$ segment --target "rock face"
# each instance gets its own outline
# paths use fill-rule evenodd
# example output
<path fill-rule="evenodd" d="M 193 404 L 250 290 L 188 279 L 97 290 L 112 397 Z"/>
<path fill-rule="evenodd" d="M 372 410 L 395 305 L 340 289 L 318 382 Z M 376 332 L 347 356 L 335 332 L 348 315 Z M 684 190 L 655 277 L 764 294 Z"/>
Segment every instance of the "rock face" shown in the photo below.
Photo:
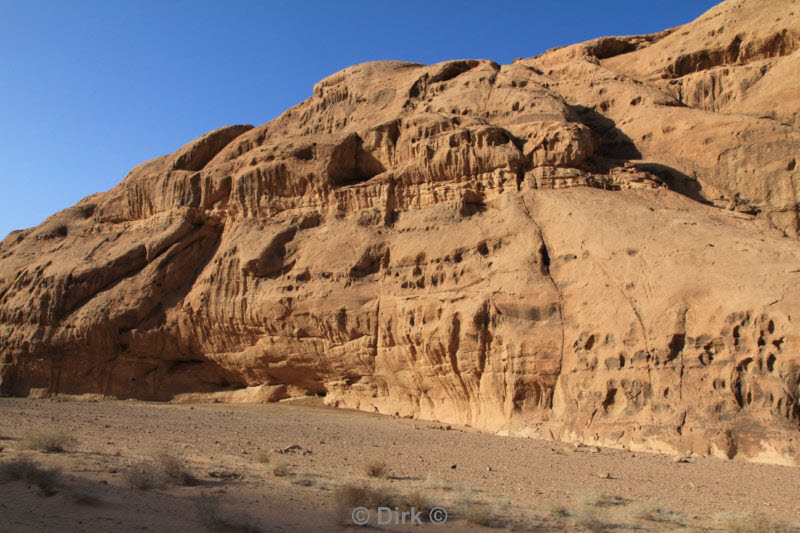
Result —
<path fill-rule="evenodd" d="M 12 233 L 0 245 L 0 393 L 18 395 L 99 393 L 110 397 L 161 400 L 216 398 L 227 401 L 269 401 L 313 393 L 338 406 L 466 424 L 492 431 L 638 449 L 700 453 L 792 464 L 800 461 L 800 368 L 798 198 L 800 6 L 795 0 L 725 2 L 689 25 L 653 35 L 596 39 L 502 66 L 487 60 L 459 60 L 429 66 L 389 61 L 352 66 L 316 84 L 310 98 L 262 127 L 234 126 L 212 131 L 177 152 L 136 166 L 118 186 L 54 215 L 36 228 Z"/>

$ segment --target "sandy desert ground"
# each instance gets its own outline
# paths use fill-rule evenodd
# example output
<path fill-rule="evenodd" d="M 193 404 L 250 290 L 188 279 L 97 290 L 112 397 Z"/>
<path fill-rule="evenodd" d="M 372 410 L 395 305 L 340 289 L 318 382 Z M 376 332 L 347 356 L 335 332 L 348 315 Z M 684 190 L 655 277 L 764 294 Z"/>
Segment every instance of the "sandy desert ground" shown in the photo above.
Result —
<path fill-rule="evenodd" d="M 324 407 L 317 399 L 258 405 L 149 403 L 134 401 L 97 401 L 84 398 L 32 399 L 0 398 L 0 530 L 12 532 L 59 531 L 307 531 L 362 530 L 351 523 L 352 486 L 384 487 L 392 494 L 410 494 L 449 511 L 446 525 L 425 523 L 415 531 L 543 530 L 742 531 L 782 526 L 791 531 L 800 521 L 796 496 L 800 490 L 797 468 L 700 458 L 679 462 L 668 456 L 491 435 L 466 428 Z M 137 467 L 147 472 L 159 454 L 174 457 L 189 476 L 143 490 L 131 486 Z M 14 475 L 13 465 L 26 458 L 43 469 L 57 469 L 59 477 Z M 40 452 L 42 436 L 59 432 L 69 437 L 62 452 Z M 367 473 L 366 465 L 386 464 L 386 471 Z M 384 530 L 404 530 L 410 526 L 380 526 Z"/>

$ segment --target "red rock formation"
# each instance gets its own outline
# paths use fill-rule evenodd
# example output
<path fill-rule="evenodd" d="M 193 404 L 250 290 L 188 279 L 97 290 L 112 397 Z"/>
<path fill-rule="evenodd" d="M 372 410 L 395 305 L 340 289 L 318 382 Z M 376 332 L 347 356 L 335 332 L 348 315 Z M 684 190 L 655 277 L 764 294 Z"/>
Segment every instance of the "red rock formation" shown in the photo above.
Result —
<path fill-rule="evenodd" d="M 301 394 L 324 394 L 333 405 L 468 424 L 487 430 L 640 449 L 675 450 L 787 463 L 800 461 L 800 366 L 798 329 L 791 320 L 798 307 L 797 124 L 798 20 L 795 2 L 725 2 L 691 24 L 655 35 L 598 39 L 502 66 L 481 59 L 426 66 L 393 61 L 353 66 L 316 84 L 312 97 L 262 127 L 234 126 L 213 131 L 174 153 L 139 165 L 114 189 L 85 199 L 30 230 L 14 232 L 0 244 L 0 392 L 17 395 L 99 393 L 110 397 L 173 400 L 216 397 L 228 401 L 270 401 Z"/>

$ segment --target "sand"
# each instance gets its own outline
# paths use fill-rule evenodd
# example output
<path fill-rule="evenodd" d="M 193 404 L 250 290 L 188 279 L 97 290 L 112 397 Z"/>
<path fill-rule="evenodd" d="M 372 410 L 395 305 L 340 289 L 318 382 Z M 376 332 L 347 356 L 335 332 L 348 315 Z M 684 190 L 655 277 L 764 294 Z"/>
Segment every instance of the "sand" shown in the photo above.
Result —
<path fill-rule="evenodd" d="M 135 401 L 101 401 L 71 398 L 37 400 L 0 398 L 0 459 L 5 463 L 25 456 L 43 467 L 59 469 L 62 477 L 49 496 L 25 480 L 0 482 L 0 531 L 201 531 L 219 526 L 219 531 L 329 531 L 357 529 L 337 505 L 337 488 L 348 483 L 364 482 L 402 492 L 418 491 L 450 512 L 447 524 L 415 526 L 415 531 L 512 530 L 553 530 L 599 528 L 654 530 L 726 530 L 752 513 L 761 513 L 775 521 L 797 525 L 800 515 L 796 500 L 800 485 L 797 468 L 704 458 L 678 463 L 670 456 L 493 435 L 437 423 L 325 407 L 316 399 L 260 405 L 146 403 Z M 149 490 L 130 488 L 126 474 L 133 465 L 148 460 L 160 450 L 179 458 L 198 481 L 190 486 L 169 485 Z M 61 430 L 76 439 L 61 453 L 22 449 L 31 432 Z M 215 523 L 203 518 L 210 505 L 208 497 L 217 498 L 223 520 Z M 387 471 L 383 478 L 368 478 L 365 463 L 384 462 Z M 641 512 L 658 506 L 669 512 L 658 515 L 668 522 L 641 519 Z M 558 516 L 560 506 L 570 516 Z M 402 526 L 380 529 L 405 530 Z"/>

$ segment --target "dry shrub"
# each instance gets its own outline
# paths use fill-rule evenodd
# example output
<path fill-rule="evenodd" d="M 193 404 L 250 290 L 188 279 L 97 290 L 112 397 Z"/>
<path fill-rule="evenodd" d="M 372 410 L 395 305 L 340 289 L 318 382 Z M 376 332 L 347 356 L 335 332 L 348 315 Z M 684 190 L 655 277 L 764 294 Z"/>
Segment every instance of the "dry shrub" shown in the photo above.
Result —
<path fill-rule="evenodd" d="M 371 460 L 366 462 L 364 468 L 365 474 L 369 477 L 378 478 L 382 478 L 386 476 L 387 472 L 387 466 L 384 462 L 377 460 Z"/>
<path fill-rule="evenodd" d="M 431 474 L 428 474 L 422 486 L 427 490 L 432 491 L 441 491 L 452 492 L 456 489 L 451 483 L 444 481 Z"/>
<path fill-rule="evenodd" d="M 276 461 L 272 466 L 272 472 L 274 476 L 280 477 L 284 477 L 288 476 L 292 474 L 291 467 L 286 462 L 282 461 Z"/>
<path fill-rule="evenodd" d="M 571 511 L 567 511 L 568 515 L 574 523 L 589 531 L 598 533 L 607 531 L 613 528 L 613 525 L 606 522 L 599 510 L 605 508 L 623 506 L 631 502 L 629 500 L 616 495 L 604 494 L 589 494 L 582 499 L 578 508 Z"/>
<path fill-rule="evenodd" d="M 392 509 L 397 508 L 400 512 L 409 511 L 412 507 L 416 511 L 421 513 L 421 518 L 426 519 L 431 509 L 435 506 L 429 496 L 419 490 L 408 492 L 399 491 L 390 487 L 370 485 L 365 483 L 346 483 L 336 488 L 334 496 L 337 504 L 338 513 L 343 520 L 349 523 L 352 510 L 357 507 L 365 507 L 374 513 L 378 507 L 388 507 Z"/>
<path fill-rule="evenodd" d="M 130 487 L 140 490 L 150 490 L 156 488 L 162 487 L 164 483 L 157 469 L 153 463 L 149 462 L 141 462 L 133 465 L 123 473 L 123 478 Z"/>
<path fill-rule="evenodd" d="M 168 484 L 187 486 L 192 486 L 200 483 L 197 479 L 189 470 L 181 459 L 164 451 L 159 451 L 154 454 L 151 460 L 146 461 L 135 464 L 125 471 L 124 478 L 130 487 L 142 490 L 148 490 L 161 487 Z"/>
<path fill-rule="evenodd" d="M 63 452 L 69 447 L 77 443 L 77 439 L 66 432 L 62 430 L 42 430 L 28 433 L 24 435 L 21 441 L 22 448 L 50 453 L 56 453 Z"/>
<path fill-rule="evenodd" d="M 491 503 L 484 500 L 477 499 L 473 490 L 469 490 L 462 487 L 456 493 L 453 501 L 454 509 L 454 513 L 458 516 L 472 523 L 487 527 L 504 527 L 502 518 L 497 511 L 498 499 Z"/>
<path fill-rule="evenodd" d="M 334 495 L 340 514 L 344 517 L 349 517 L 352 510 L 357 507 L 364 507 L 368 509 L 373 510 L 380 506 L 389 506 L 393 499 L 391 492 L 386 487 L 374 487 L 366 484 L 346 483 L 337 488 Z"/>
<path fill-rule="evenodd" d="M 578 525 L 594 533 L 600 533 L 609 531 L 612 526 L 604 521 L 597 511 L 596 507 L 588 505 L 583 505 L 571 513 L 572 520 Z"/>
<path fill-rule="evenodd" d="M 196 485 L 198 482 L 197 478 L 192 474 L 181 459 L 164 451 L 159 451 L 154 456 L 155 463 L 162 477 L 169 483 L 186 486 Z"/>
<path fill-rule="evenodd" d="M 773 519 L 761 513 L 753 513 L 743 516 L 737 516 L 730 519 L 726 525 L 726 530 L 730 533 L 788 533 L 796 530 L 788 525 L 778 520 Z"/>
<path fill-rule="evenodd" d="M 298 477 L 292 481 L 292 485 L 293 484 L 306 487 L 310 487 L 315 485 L 315 481 L 308 476 L 303 475 Z"/>
<path fill-rule="evenodd" d="M 463 518 L 470 522 L 486 527 L 504 527 L 501 519 L 490 504 L 486 502 L 477 502 L 477 501 L 463 506 L 459 513 Z"/>
<path fill-rule="evenodd" d="M 550 508 L 549 513 L 552 518 L 559 519 L 565 519 L 570 517 L 571 515 L 570 511 L 564 506 L 559 504 L 555 504 Z"/>
<path fill-rule="evenodd" d="M 407 492 L 403 492 L 397 493 L 396 505 L 402 510 L 408 510 L 412 508 L 421 513 L 423 518 L 427 518 L 430 511 L 436 506 L 433 502 L 433 499 L 427 494 L 419 490 L 414 490 Z"/>
<path fill-rule="evenodd" d="M 656 506 L 649 506 L 638 509 L 635 514 L 636 518 L 653 522 L 666 523 L 681 525 L 684 523 L 684 517 L 682 513 L 672 511 L 662 506 L 654 505 Z"/>
<path fill-rule="evenodd" d="M 207 529 L 210 531 L 230 533 L 260 533 L 262 530 L 250 517 L 223 511 L 220 504 L 219 498 L 215 496 L 203 494 L 198 497 L 194 500 L 198 521 Z"/>
<path fill-rule="evenodd" d="M 595 507 L 609 507 L 626 505 L 630 501 L 622 497 L 616 495 L 602 494 L 589 494 L 581 502 L 584 506 Z"/>
<path fill-rule="evenodd" d="M 59 470 L 42 468 L 32 461 L 24 458 L 20 458 L 0 463 L 0 482 L 7 482 L 20 480 L 34 485 L 38 487 L 44 495 L 50 496 L 56 493 L 60 480 L 60 474 Z"/>
<path fill-rule="evenodd" d="M 271 461 L 271 455 L 267 452 L 263 451 L 259 451 L 255 454 L 254 458 L 256 462 L 263 464 L 269 464 Z"/>

